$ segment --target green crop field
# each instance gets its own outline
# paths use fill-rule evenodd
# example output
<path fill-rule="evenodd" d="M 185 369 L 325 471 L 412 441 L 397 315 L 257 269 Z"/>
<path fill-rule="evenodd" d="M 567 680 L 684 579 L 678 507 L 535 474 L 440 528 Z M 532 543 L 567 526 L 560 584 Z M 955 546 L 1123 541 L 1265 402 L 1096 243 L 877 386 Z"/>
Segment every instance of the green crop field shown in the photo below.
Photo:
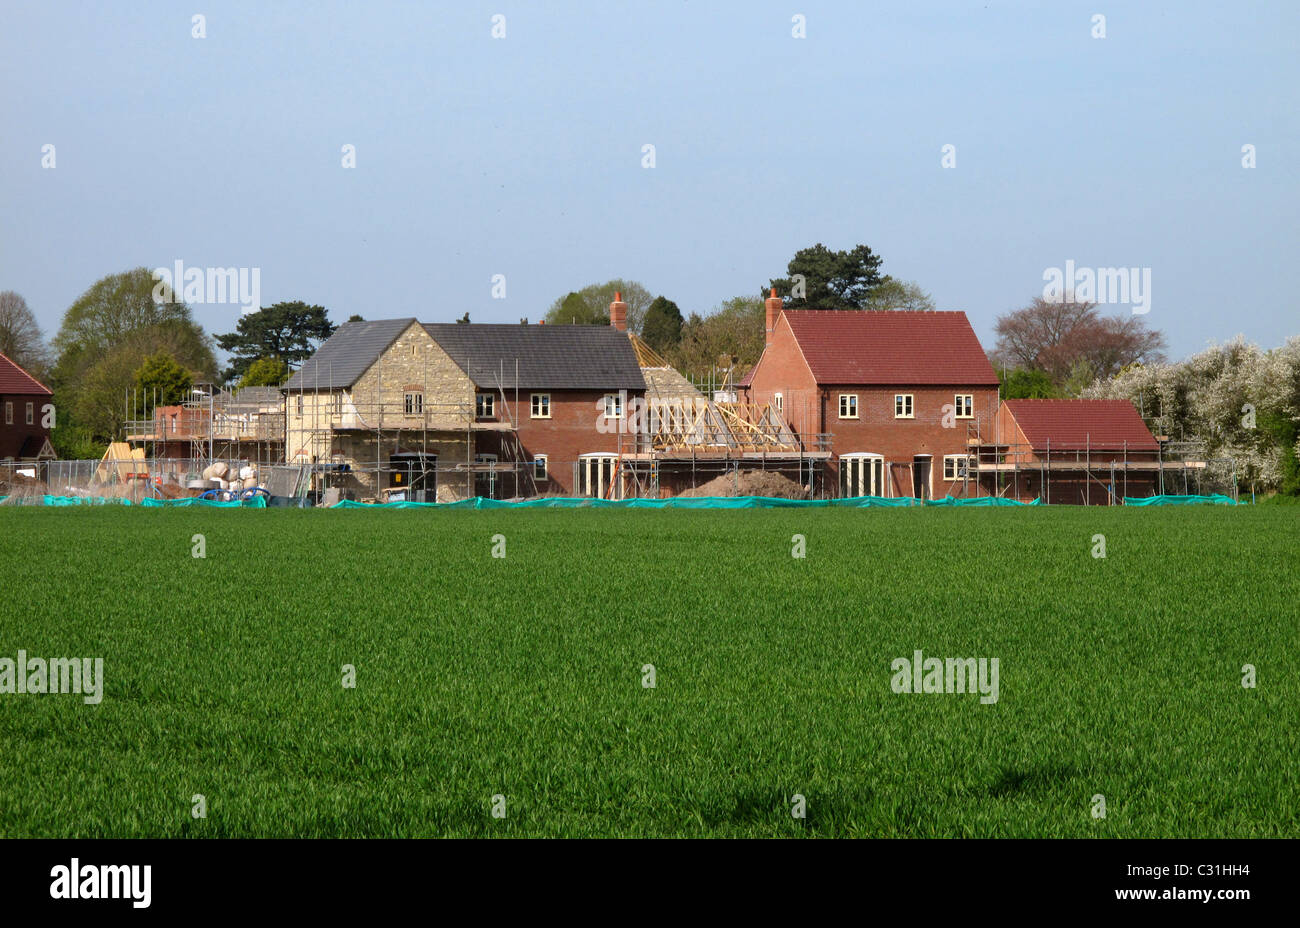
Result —
<path fill-rule="evenodd" d="M 1141 509 L 642 511 L 379 511 L 59 509 L 0 507 L 0 658 L 103 658 L 103 702 L 89 706 L 80 695 L 0 692 L 0 836 L 1300 836 L 1300 512 L 1290 507 Z M 892 663 L 921 649 L 926 657 L 999 659 L 997 702 L 973 694 L 894 693 Z M 792 557 L 793 535 L 806 537 L 806 558 Z M 193 558 L 194 535 L 203 534 L 207 557 Z M 1095 535 L 1105 535 L 1106 558 L 1093 557 Z M 493 557 L 493 535 L 504 536 L 504 557 Z M 355 686 L 344 686 L 344 664 L 355 667 Z"/>

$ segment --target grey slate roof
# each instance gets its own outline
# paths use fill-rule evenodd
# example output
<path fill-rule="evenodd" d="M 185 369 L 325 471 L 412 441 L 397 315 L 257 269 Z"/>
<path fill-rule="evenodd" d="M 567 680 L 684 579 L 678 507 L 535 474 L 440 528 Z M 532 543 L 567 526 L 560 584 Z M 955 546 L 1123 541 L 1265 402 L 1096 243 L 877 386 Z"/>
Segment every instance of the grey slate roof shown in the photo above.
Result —
<path fill-rule="evenodd" d="M 617 389 L 644 390 L 645 384 L 635 353 L 626 333 L 608 326 L 579 325 L 469 324 L 438 323 L 423 325 L 427 332 L 470 377 L 479 388 L 489 388 L 613 390 Z M 518 383 L 515 382 L 516 359 L 518 363 Z"/>
<path fill-rule="evenodd" d="M 282 389 L 290 391 L 301 390 L 305 391 L 338 389 L 351 387 L 378 358 L 417 319 L 407 318 L 343 323 L 335 331 L 288 381 Z"/>

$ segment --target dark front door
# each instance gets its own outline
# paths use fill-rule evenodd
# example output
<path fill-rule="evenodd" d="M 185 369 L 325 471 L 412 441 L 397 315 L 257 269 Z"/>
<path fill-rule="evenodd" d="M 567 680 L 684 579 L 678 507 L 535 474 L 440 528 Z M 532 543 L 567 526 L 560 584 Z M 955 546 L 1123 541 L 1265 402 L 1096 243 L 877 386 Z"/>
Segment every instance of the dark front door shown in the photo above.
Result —
<path fill-rule="evenodd" d="M 436 470 L 437 456 L 432 454 L 408 453 L 399 453 L 391 456 L 389 463 L 389 487 L 406 489 L 406 500 L 420 502 L 436 502 Z"/>

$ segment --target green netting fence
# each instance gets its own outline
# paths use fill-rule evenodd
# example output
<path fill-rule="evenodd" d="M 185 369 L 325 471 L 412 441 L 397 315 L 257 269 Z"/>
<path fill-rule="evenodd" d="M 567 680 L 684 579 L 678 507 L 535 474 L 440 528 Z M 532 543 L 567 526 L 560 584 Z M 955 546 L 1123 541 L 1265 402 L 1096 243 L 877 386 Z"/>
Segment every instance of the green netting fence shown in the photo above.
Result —
<path fill-rule="evenodd" d="M 1221 494 L 1214 494 L 1210 495 L 1159 495 L 1142 498 L 1124 498 L 1124 505 L 1137 506 L 1189 505 L 1200 504 L 1239 505 L 1238 501 L 1228 496 Z"/>

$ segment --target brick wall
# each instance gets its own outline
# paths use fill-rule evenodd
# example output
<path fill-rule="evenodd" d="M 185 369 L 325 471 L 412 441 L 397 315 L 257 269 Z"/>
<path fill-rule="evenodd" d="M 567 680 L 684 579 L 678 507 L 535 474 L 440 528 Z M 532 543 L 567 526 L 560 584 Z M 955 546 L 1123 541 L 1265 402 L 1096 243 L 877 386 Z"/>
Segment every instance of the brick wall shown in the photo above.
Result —
<path fill-rule="evenodd" d="M 501 460 L 513 460 L 518 447 L 524 461 L 533 461 L 537 455 L 546 455 L 548 460 L 548 478 L 544 481 L 525 480 L 521 489 L 525 495 L 577 495 L 580 488 L 574 485 L 573 463 L 583 454 L 604 452 L 615 456 L 619 450 L 619 435 L 613 430 L 618 426 L 612 419 L 608 424 L 609 432 L 601 433 L 596 425 L 603 419 L 603 399 L 606 393 L 620 391 L 522 390 L 518 394 L 518 407 L 514 408 L 518 446 L 506 433 L 478 432 L 476 451 L 497 454 Z M 531 397 L 534 393 L 550 395 L 550 418 L 532 418 Z M 628 391 L 624 398 L 624 421 L 633 401 L 641 397 L 639 392 Z M 497 393 L 496 410 L 498 420 L 508 421 L 508 416 Z M 506 399 L 512 408 L 516 402 L 514 390 L 506 390 Z M 625 444 L 630 451 L 630 438 L 625 437 Z"/>
<path fill-rule="evenodd" d="M 49 395 L 21 394 L 0 394 L 0 460 L 7 458 L 18 459 L 24 444 L 29 437 L 35 437 L 38 452 L 43 441 L 49 437 L 49 429 L 42 427 L 43 407 L 51 402 Z M 4 415 L 5 404 L 12 404 L 12 424 L 6 425 Z M 28 403 L 32 405 L 33 424 L 26 425 L 26 412 Z"/>
<path fill-rule="evenodd" d="M 968 453 L 968 428 L 977 424 L 986 440 L 991 436 L 998 409 L 998 388 L 990 385 L 817 385 L 784 315 L 779 316 L 770 343 L 755 370 L 748 393 L 752 402 L 776 404 L 776 394 L 780 393 L 782 415 L 811 449 L 817 433 L 831 433 L 830 446 L 833 456 L 827 466 L 828 487 L 838 487 L 839 477 L 838 455 L 864 452 L 882 455 L 886 462 L 887 496 L 911 496 L 914 459 L 919 455 L 931 455 L 931 476 L 925 491 L 936 498 L 973 492 L 973 482 L 943 479 L 943 456 Z M 973 418 L 945 418 L 944 405 L 954 406 L 956 394 L 970 394 L 973 399 Z M 839 395 L 857 394 L 857 419 L 839 419 Z M 913 395 L 913 418 L 895 418 L 895 396 L 898 392 Z"/>

